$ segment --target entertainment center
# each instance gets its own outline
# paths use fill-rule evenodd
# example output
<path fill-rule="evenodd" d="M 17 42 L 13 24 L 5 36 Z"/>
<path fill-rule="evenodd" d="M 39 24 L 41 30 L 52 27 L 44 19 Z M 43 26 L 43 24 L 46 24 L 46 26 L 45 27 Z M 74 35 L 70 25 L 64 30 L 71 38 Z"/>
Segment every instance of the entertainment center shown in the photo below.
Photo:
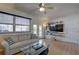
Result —
<path fill-rule="evenodd" d="M 63 21 L 55 21 L 57 22 L 52 22 L 48 23 L 47 29 L 49 29 L 45 32 L 47 32 L 46 37 L 53 38 L 56 42 L 56 40 L 64 38 L 64 32 L 63 25 L 64 27 Z"/>

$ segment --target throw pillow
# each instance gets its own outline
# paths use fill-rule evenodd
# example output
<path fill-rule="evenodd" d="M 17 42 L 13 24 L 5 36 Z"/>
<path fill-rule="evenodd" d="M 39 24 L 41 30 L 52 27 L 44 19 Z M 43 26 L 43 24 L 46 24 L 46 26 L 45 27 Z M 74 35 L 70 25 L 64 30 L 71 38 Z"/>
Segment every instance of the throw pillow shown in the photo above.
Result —
<path fill-rule="evenodd" d="M 12 39 L 13 38 L 9 37 L 4 40 L 7 41 L 9 45 L 9 46 L 15 43 Z"/>

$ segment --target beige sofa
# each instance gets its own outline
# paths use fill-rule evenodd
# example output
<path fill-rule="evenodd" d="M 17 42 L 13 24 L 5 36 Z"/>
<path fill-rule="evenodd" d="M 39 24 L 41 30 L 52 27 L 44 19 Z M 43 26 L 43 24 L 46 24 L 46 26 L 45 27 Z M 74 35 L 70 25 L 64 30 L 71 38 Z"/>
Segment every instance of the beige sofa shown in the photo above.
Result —
<path fill-rule="evenodd" d="M 5 49 L 5 54 L 10 55 L 18 52 L 22 50 L 20 49 L 25 47 L 28 46 L 29 46 L 33 44 L 38 41 L 40 40 L 38 39 L 31 38 L 31 35 L 28 33 L 24 34 L 19 34 L 7 35 L 2 36 L 2 39 L 0 39 L 1 44 Z M 6 41 L 6 37 L 7 39 L 8 37 L 12 39 L 11 40 L 15 41 L 14 42 L 12 45 L 8 45 L 10 44 Z"/>

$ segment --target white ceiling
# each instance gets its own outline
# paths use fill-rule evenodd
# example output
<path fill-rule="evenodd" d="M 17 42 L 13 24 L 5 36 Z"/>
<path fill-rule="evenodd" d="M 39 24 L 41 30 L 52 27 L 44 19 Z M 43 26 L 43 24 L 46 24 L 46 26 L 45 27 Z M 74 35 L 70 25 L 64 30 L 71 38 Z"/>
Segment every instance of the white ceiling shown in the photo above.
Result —
<path fill-rule="evenodd" d="M 37 3 L 16 3 L 15 6 L 16 4 L 16 8 L 22 11 L 27 12 L 33 15 L 39 16 L 39 17 L 43 16 L 47 16 L 53 18 L 55 18 L 61 16 L 70 14 L 75 12 L 79 12 L 79 4 L 77 3 L 48 3 L 45 5 L 55 8 L 50 10 L 47 9 L 47 13 L 46 14 L 42 13 L 37 10 L 39 4 Z"/>

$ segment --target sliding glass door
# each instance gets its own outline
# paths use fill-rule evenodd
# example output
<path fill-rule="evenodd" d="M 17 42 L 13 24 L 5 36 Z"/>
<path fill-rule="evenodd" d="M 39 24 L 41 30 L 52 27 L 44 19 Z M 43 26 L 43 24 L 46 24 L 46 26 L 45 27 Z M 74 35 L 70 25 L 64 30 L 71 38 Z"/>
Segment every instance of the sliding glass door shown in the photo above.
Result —
<path fill-rule="evenodd" d="M 43 34 L 43 32 L 42 25 L 39 25 L 39 30 L 38 34 L 39 32 L 39 37 L 42 38 Z"/>
<path fill-rule="evenodd" d="M 43 37 L 43 30 L 42 25 L 35 25 L 37 24 L 33 25 L 33 34 L 37 35 L 40 39 L 41 38 Z"/>
<path fill-rule="evenodd" d="M 37 34 L 35 35 L 39 34 L 37 32 L 37 25 L 33 25 L 33 34 Z"/>

